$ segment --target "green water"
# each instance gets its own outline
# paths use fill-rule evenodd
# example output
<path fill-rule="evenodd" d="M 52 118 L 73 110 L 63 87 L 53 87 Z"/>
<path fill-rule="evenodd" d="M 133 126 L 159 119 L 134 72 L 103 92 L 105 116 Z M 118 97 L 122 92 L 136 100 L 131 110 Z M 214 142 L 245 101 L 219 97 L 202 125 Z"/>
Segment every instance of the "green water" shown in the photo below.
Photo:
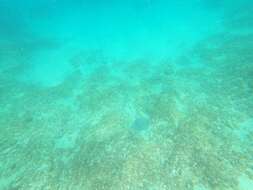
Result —
<path fill-rule="evenodd" d="M 152 0 L 130 0 L 126 1 L 106 0 L 40 0 L 34 1 L 0 0 L 0 190 L 253 190 L 253 184 L 253 2 L 248 0 L 219 0 L 184 0 L 180 1 Z"/>

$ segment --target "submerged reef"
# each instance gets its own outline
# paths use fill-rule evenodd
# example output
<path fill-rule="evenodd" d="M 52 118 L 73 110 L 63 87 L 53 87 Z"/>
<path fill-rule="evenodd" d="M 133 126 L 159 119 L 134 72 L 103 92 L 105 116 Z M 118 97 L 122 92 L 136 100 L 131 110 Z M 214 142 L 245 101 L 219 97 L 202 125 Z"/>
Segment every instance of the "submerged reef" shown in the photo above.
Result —
<path fill-rule="evenodd" d="M 90 51 L 78 51 L 68 60 L 74 71 L 59 84 L 54 86 L 44 86 L 25 82 L 17 77 L 28 68 L 27 61 L 30 57 L 29 49 L 21 54 L 14 46 L 0 45 L 0 49 L 14 49 L 8 53 L 0 52 L 0 59 L 7 61 L 9 66 L 0 68 L 0 190 L 35 190 L 64 190 L 70 189 L 99 190 L 249 190 L 253 189 L 253 75 L 253 32 L 241 33 L 222 32 L 203 39 L 188 51 L 173 59 L 165 58 L 155 63 L 144 57 L 133 60 L 116 60 L 105 55 L 98 50 Z M 224 21 L 227 30 L 237 26 L 238 22 Z M 51 49 L 58 45 L 44 42 L 40 46 Z M 234 19 L 247 19 L 252 15 L 246 14 Z M 40 40 L 30 45 L 39 48 Z M 250 24 L 245 20 L 244 25 Z"/>

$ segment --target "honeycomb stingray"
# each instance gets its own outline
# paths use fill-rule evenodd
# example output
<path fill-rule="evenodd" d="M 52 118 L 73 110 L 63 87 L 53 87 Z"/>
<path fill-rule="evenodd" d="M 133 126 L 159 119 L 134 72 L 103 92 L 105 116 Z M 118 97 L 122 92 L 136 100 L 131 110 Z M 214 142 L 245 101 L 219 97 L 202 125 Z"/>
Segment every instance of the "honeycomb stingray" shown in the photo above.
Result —
<path fill-rule="evenodd" d="M 138 132 L 142 132 L 148 130 L 149 130 L 150 126 L 150 122 L 149 118 L 142 116 L 138 116 L 131 125 L 131 128 Z"/>

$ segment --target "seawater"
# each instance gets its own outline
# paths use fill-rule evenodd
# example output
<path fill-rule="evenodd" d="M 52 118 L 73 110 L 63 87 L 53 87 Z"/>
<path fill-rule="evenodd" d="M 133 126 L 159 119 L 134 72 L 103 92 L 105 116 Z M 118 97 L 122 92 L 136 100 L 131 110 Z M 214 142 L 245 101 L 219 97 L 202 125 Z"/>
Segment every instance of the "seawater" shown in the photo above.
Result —
<path fill-rule="evenodd" d="M 130 0 L 126 1 L 106 0 L 36 0 L 17 1 L 0 0 L 0 190 L 172 190 L 253 190 L 253 13 L 253 3 L 249 0 L 184 0 L 180 1 L 152 0 Z"/>

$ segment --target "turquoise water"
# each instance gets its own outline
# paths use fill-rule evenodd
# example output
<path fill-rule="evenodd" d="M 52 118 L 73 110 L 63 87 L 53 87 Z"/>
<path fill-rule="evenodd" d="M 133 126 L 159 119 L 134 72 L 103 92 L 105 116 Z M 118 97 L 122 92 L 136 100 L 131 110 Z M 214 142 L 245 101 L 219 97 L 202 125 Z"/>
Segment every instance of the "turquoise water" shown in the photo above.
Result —
<path fill-rule="evenodd" d="M 152 0 L 130 0 L 126 1 L 106 0 L 36 0 L 17 1 L 0 0 L 0 190 L 253 190 L 253 13 L 253 2 L 249 0 L 184 0 L 180 1 Z"/>

